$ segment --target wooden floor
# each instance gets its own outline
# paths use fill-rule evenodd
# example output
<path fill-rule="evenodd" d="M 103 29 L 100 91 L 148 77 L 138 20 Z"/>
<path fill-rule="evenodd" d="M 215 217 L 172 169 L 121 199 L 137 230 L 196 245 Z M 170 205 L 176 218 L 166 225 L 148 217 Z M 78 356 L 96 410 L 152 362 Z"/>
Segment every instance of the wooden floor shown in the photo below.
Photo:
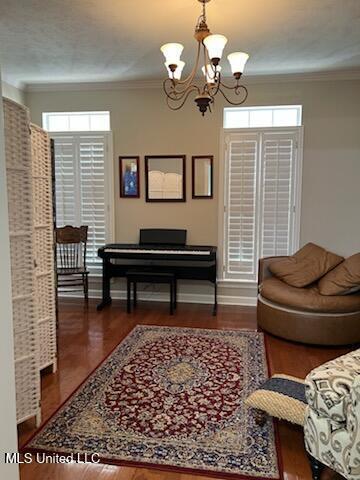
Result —
<path fill-rule="evenodd" d="M 89 308 L 80 300 L 61 301 L 59 316 L 59 362 L 57 374 L 48 373 L 42 376 L 42 411 L 43 421 L 47 420 L 64 401 L 99 363 L 131 330 L 136 324 L 144 324 L 223 329 L 256 329 L 256 309 L 252 307 L 220 306 L 217 317 L 211 316 L 211 307 L 206 305 L 179 304 L 177 314 L 169 317 L 167 304 L 147 302 L 140 302 L 135 314 L 126 315 L 124 302 L 114 301 L 113 306 L 97 313 L 94 301 L 89 301 Z M 77 464 L 64 465 L 58 464 L 35 464 L 21 465 L 21 480 L 191 480 L 204 480 L 208 477 L 138 468 L 120 467 L 105 465 Z M 322 348 L 298 345 L 268 336 L 269 355 L 271 373 L 286 373 L 304 378 L 311 369 L 348 351 L 340 348 Z M 304 449 L 302 429 L 282 422 L 279 428 L 285 480 L 310 479 L 311 477 Z M 29 421 L 21 425 L 18 433 L 21 446 L 35 430 L 33 422 Z M 325 472 L 324 479 L 331 477 L 330 472 Z"/>

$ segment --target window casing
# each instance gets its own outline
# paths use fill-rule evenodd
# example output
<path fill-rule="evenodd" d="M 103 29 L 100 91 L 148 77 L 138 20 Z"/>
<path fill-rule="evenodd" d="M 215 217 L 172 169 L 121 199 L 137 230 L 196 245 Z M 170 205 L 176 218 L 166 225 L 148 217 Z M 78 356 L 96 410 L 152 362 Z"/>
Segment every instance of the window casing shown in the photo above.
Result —
<path fill-rule="evenodd" d="M 301 126 L 302 122 L 302 105 L 282 105 L 280 106 L 269 106 L 247 107 L 230 107 L 224 109 L 224 128 L 263 128 L 282 127 Z"/>
<path fill-rule="evenodd" d="M 103 131 L 110 131 L 110 111 L 97 111 L 91 112 L 85 111 L 83 112 L 44 112 L 42 115 L 43 128 L 49 132 L 81 132 L 79 131 L 87 132 L 92 131 L 96 132 Z"/>
<path fill-rule="evenodd" d="M 258 259 L 266 256 L 289 255 L 298 247 L 299 235 L 302 153 L 302 127 L 289 127 L 291 128 L 247 129 L 223 130 L 223 152 L 225 159 L 224 182 L 224 203 L 222 227 L 222 278 L 226 280 L 250 282 L 257 282 Z"/>

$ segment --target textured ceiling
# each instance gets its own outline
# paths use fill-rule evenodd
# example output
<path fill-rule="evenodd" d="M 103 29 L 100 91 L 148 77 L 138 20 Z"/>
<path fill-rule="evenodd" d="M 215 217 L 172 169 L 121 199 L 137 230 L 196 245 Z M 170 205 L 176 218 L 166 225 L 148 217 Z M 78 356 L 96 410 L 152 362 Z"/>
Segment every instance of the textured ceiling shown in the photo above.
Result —
<path fill-rule="evenodd" d="M 159 78 L 164 75 L 163 58 L 159 50 L 161 44 L 171 41 L 182 42 L 186 47 L 182 58 L 191 66 L 196 46 L 192 36 L 201 5 L 195 0 L 75 0 L 0 0 L 0 60 L 5 80 L 13 84 L 25 84 L 71 82 L 114 81 Z M 223 33 L 229 38 L 226 53 L 236 50 L 242 50 L 251 54 L 246 73 L 253 75 L 316 72 L 360 68 L 360 0 L 212 0 L 208 5 L 208 23 L 213 33 Z"/>

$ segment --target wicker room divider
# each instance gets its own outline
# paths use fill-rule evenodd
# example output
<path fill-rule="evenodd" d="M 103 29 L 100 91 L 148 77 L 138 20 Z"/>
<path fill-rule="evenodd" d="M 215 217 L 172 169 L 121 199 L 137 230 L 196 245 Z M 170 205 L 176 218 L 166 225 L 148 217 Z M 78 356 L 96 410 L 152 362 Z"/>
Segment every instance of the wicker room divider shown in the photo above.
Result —
<path fill-rule="evenodd" d="M 32 206 L 32 167 L 29 113 L 26 108 L 8 99 L 4 99 L 5 150 L 9 220 L 13 316 L 17 418 L 18 423 L 35 416 L 38 425 L 41 419 L 40 400 L 40 379 L 37 322 L 35 310 L 34 279 L 33 213 Z"/>
<path fill-rule="evenodd" d="M 28 110 L 23 106 L 4 98 L 5 151 L 9 217 L 11 268 L 13 313 L 17 419 L 18 424 L 34 416 L 39 426 L 41 420 L 40 397 L 40 370 L 51 364 L 54 372 L 56 368 L 56 329 L 53 239 L 51 162 L 50 143 L 47 133 L 30 123 Z"/>
<path fill-rule="evenodd" d="M 50 366 L 55 373 L 57 367 L 56 326 L 55 283 L 54 250 L 53 210 L 52 191 L 52 168 L 50 139 L 46 131 L 31 123 L 32 170 L 33 202 L 34 255 L 35 261 L 35 309 L 38 326 L 38 336 L 40 348 L 39 357 L 39 370 Z"/>

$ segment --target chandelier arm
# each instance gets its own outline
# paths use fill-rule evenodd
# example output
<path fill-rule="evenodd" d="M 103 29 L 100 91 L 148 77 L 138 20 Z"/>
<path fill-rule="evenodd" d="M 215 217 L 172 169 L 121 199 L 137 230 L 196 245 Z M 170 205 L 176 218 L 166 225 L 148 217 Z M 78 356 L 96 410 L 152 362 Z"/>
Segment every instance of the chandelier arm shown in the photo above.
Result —
<path fill-rule="evenodd" d="M 197 90 L 200 95 L 200 91 L 198 87 L 194 85 L 188 90 L 188 91 L 184 99 L 183 100 L 180 105 L 176 106 L 172 106 L 170 102 L 171 101 L 177 101 L 168 96 L 167 97 L 166 102 L 167 100 L 167 105 L 171 110 L 175 111 L 181 109 L 184 105 L 187 100 L 187 99 L 191 93 L 195 90 Z"/>
<path fill-rule="evenodd" d="M 204 44 L 205 58 L 205 63 L 206 65 L 210 65 L 211 69 L 213 73 L 213 77 L 215 81 L 217 77 L 217 73 L 220 77 L 220 73 L 214 65 L 211 60 L 208 53 L 207 49 L 206 48 Z"/>
<path fill-rule="evenodd" d="M 221 74 L 220 72 L 216 72 L 215 81 L 216 79 L 214 86 L 210 87 L 209 94 L 213 97 L 215 97 L 218 92 L 220 88 L 221 82 Z"/>
<path fill-rule="evenodd" d="M 207 66 L 208 60 L 207 51 L 206 47 L 204 43 L 202 43 L 203 54 L 203 58 L 205 71 L 207 74 Z M 206 75 L 205 73 L 205 77 L 206 79 Z"/>
<path fill-rule="evenodd" d="M 195 64 L 192 70 L 188 76 L 183 80 L 179 80 L 177 81 L 177 85 L 180 85 L 191 84 L 195 76 L 198 69 L 200 56 L 201 48 L 201 42 L 198 42 L 198 46 Z"/>
<path fill-rule="evenodd" d="M 186 90 L 182 92 L 183 91 L 177 91 L 176 88 L 176 84 L 173 79 L 168 78 L 163 81 L 163 89 L 167 97 L 172 99 L 173 100 L 179 100 L 183 97 L 186 92 Z"/>
<path fill-rule="evenodd" d="M 220 72 L 216 72 L 216 74 L 214 78 L 214 83 L 212 84 L 206 83 L 204 87 L 204 92 L 206 92 L 211 98 L 214 103 L 214 101 L 215 97 L 219 90 L 220 84 L 218 80 L 220 76 Z"/>
<path fill-rule="evenodd" d="M 239 80 L 237 80 L 235 85 L 234 86 L 230 86 L 223 82 L 222 78 L 221 76 L 220 81 L 221 86 L 228 90 L 234 90 L 236 92 L 241 89 L 244 88 L 246 89 L 246 87 L 242 85 L 239 84 Z"/>
<path fill-rule="evenodd" d="M 207 90 L 209 95 L 214 99 L 217 94 L 219 90 L 219 84 L 217 84 L 209 87 L 208 86 L 208 90 Z"/>
<path fill-rule="evenodd" d="M 221 80 L 221 74 L 220 70 L 218 70 L 216 66 L 212 63 L 207 50 L 206 51 L 206 57 L 207 57 L 206 61 L 211 67 L 213 74 L 214 82 L 215 86 L 211 87 L 210 86 L 210 90 L 214 92 L 212 95 L 215 96 L 218 92 L 220 86 Z"/>
<path fill-rule="evenodd" d="M 172 91 L 167 90 L 166 85 L 170 79 L 166 79 L 163 83 L 163 89 L 167 97 L 171 100 L 175 102 L 177 101 L 181 101 L 184 97 L 185 95 L 187 99 L 188 93 L 189 93 L 194 90 L 197 90 L 198 94 L 200 94 L 200 90 L 198 86 L 196 85 L 190 85 L 185 89 L 181 91 L 177 91 L 174 89 L 170 90 Z"/>
<path fill-rule="evenodd" d="M 204 49 L 204 66 L 206 74 L 205 76 L 206 82 L 204 86 L 203 91 L 209 94 L 213 100 L 218 91 L 219 87 L 219 83 L 218 81 L 220 74 L 213 65 L 209 58 L 207 50 L 205 46 L 206 45 L 203 45 Z M 213 76 L 214 84 L 211 84 L 207 82 L 207 76 L 208 74 L 207 65 L 210 65 L 213 73 Z"/>
<path fill-rule="evenodd" d="M 221 88 L 220 87 L 218 91 L 222 94 L 226 101 L 232 105 L 236 106 L 240 105 L 245 102 L 248 96 L 248 91 L 246 87 L 242 85 L 240 86 L 235 87 L 238 91 L 241 89 L 245 90 L 244 91 L 244 95 L 242 98 L 239 102 L 234 102 L 230 100 Z M 241 93 L 235 93 L 238 95 Z"/>

